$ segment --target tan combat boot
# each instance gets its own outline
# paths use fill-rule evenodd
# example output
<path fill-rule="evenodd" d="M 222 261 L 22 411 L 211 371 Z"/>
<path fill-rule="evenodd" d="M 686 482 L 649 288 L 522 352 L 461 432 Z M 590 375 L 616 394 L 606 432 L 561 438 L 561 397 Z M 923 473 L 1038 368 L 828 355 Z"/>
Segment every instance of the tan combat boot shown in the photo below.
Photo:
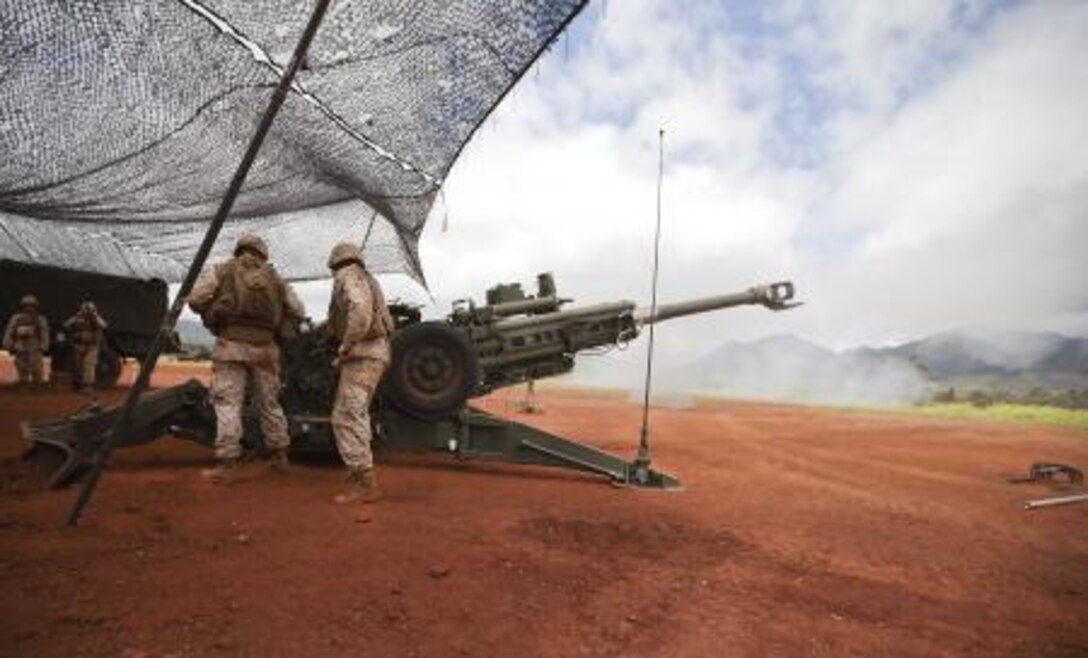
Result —
<path fill-rule="evenodd" d="M 377 502 L 380 498 L 380 492 L 377 481 L 376 474 L 373 468 L 361 470 L 361 502 Z"/>
<path fill-rule="evenodd" d="M 337 504 L 346 504 L 358 502 L 371 503 L 379 500 L 380 495 L 374 470 L 370 469 L 350 469 L 348 476 L 348 487 L 346 491 L 336 495 L 332 501 Z"/>
<path fill-rule="evenodd" d="M 290 469 L 289 461 L 286 449 L 274 449 L 268 455 L 268 463 L 271 470 L 277 473 L 288 473 Z"/>
<path fill-rule="evenodd" d="M 219 459 L 213 468 L 201 470 L 201 476 L 214 484 L 228 484 L 233 481 L 237 473 L 237 459 Z"/>

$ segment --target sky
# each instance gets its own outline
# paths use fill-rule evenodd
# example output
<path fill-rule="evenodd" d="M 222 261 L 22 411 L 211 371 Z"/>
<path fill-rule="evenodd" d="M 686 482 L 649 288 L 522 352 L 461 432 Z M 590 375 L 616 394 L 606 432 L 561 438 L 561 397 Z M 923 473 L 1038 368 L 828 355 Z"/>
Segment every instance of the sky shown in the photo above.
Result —
<path fill-rule="evenodd" d="M 427 304 L 425 316 L 442 317 L 454 298 L 481 298 L 494 283 L 520 281 L 531 291 L 538 271 L 553 272 L 561 294 L 586 305 L 619 298 L 649 304 L 660 151 L 663 157 L 659 301 L 738 291 L 759 283 L 791 279 L 805 307 L 778 314 L 755 307 L 672 321 L 656 333 L 661 358 L 689 361 L 723 343 L 789 333 L 833 348 L 894 344 L 953 329 L 1041 330 L 1088 336 L 1088 120 L 1088 2 L 990 2 L 915 0 L 908 2 L 676 2 L 672 0 L 596 0 L 590 4 L 481 127 L 450 172 L 420 244 L 421 258 L 431 294 L 396 277 L 385 278 L 388 295 Z M 299 285 L 313 317 L 325 315 L 327 283 Z"/>

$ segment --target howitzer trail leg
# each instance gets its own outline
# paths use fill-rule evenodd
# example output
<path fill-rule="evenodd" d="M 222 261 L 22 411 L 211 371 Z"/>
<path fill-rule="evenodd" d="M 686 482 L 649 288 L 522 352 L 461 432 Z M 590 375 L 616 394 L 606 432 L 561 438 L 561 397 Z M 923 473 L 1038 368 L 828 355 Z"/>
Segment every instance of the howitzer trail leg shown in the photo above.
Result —
<path fill-rule="evenodd" d="M 46 477 L 48 486 L 54 488 L 66 486 L 78 477 L 96 451 L 101 447 L 121 411 L 120 407 L 102 408 L 97 405 L 88 405 L 67 418 L 21 423 L 21 432 L 30 445 L 24 457 L 40 464 L 42 468 L 53 469 Z M 179 424 L 187 424 L 190 431 L 185 433 L 185 437 L 203 444 L 211 444 L 211 431 L 201 431 L 211 420 L 196 416 L 195 410 L 201 407 L 208 392 L 196 379 L 183 384 L 146 393 L 141 396 L 133 408 L 131 424 L 118 446 L 139 445 L 156 439 L 172 430 Z"/>
<path fill-rule="evenodd" d="M 682 488 L 680 482 L 673 476 L 648 468 L 638 477 L 635 464 L 615 455 L 581 443 L 575 442 L 530 426 L 496 417 L 473 408 L 466 408 L 455 418 L 445 421 L 423 421 L 389 411 L 382 417 L 383 443 L 392 448 L 410 448 L 448 451 L 460 458 L 565 468 L 606 476 L 617 484 L 639 487 L 674 490 Z"/>

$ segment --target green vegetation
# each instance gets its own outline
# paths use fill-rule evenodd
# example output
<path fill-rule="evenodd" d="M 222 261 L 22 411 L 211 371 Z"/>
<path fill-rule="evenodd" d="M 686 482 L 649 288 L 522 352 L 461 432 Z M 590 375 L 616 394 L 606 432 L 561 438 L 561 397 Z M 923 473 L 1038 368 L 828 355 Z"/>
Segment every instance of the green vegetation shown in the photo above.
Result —
<path fill-rule="evenodd" d="M 932 403 L 969 403 L 976 407 L 986 407 L 998 404 L 1025 406 L 1045 406 L 1071 409 L 1088 410 L 1088 389 L 1049 390 L 1038 386 L 1024 392 L 1010 391 L 998 389 L 972 389 L 965 394 L 954 387 L 935 392 L 930 399 Z"/>
<path fill-rule="evenodd" d="M 1088 389 L 1070 389 L 1059 391 L 1048 390 L 1041 387 L 1034 387 L 1026 392 L 1014 392 L 999 390 L 970 390 L 965 394 L 953 388 L 936 392 L 928 403 L 914 408 L 918 413 L 936 417 L 988 420 L 992 421 L 1037 423 L 1072 426 L 1088 428 Z"/>
<path fill-rule="evenodd" d="M 911 409 L 912 413 L 917 413 L 929 416 L 945 418 L 974 419 L 1007 422 L 1023 422 L 1061 425 L 1088 428 L 1088 409 L 1069 409 L 1045 405 L 997 403 L 986 405 L 980 405 L 967 402 L 956 403 L 932 403 L 918 406 Z"/>

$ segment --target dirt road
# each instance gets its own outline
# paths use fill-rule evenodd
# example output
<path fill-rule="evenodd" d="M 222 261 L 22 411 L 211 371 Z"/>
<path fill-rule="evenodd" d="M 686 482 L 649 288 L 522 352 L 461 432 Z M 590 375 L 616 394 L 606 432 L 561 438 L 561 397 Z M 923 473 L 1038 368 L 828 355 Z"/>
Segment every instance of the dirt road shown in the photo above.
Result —
<path fill-rule="evenodd" d="M 1088 656 L 1088 505 L 1025 513 L 1022 500 L 1052 493 L 1043 485 L 1008 485 L 1001 477 L 1043 459 L 1088 464 L 1088 430 L 954 422 L 760 404 L 708 403 L 652 411 L 655 464 L 682 477 L 687 490 L 670 494 L 615 489 L 591 477 L 512 467 L 454 464 L 444 457 L 381 456 L 380 470 L 387 500 L 363 515 L 328 503 L 343 478 L 336 464 L 299 466 L 287 477 L 251 467 L 244 481 L 227 489 L 207 485 L 197 475 L 211 457 L 205 449 L 173 439 L 118 452 L 80 528 L 61 527 L 75 491 L 37 491 L 17 457 L 22 449 L 18 420 L 60 414 L 80 404 L 74 393 L 25 393 L 0 389 L 0 656 L 581 656 Z M 630 455 L 638 435 L 639 410 L 618 395 L 547 389 L 538 391 L 546 413 L 518 419 Z M 176 381 L 200 370 L 166 366 L 159 381 Z M 497 395 L 486 406 L 502 412 L 509 400 Z"/>

